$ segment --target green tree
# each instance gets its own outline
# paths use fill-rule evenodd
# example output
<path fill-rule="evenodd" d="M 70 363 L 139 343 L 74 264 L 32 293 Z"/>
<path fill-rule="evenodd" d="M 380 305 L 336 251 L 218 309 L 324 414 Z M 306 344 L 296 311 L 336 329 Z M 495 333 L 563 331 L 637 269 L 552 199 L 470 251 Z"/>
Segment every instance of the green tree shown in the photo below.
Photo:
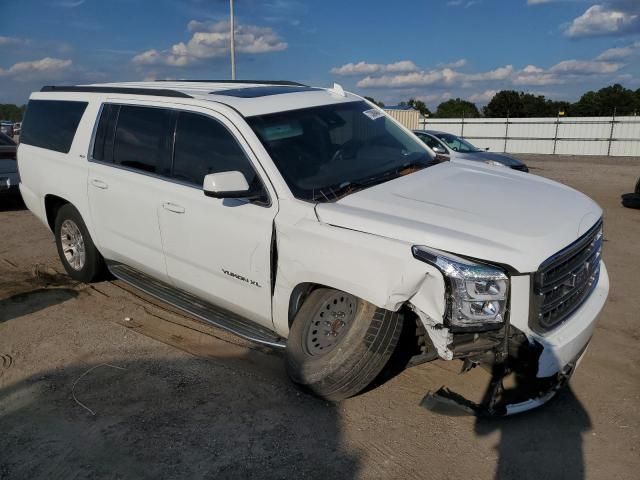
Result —
<path fill-rule="evenodd" d="M 474 103 L 458 98 L 448 100 L 439 104 L 436 111 L 435 116 L 442 118 L 460 118 L 464 116 L 466 118 L 476 118 L 480 116 L 480 112 Z"/>
<path fill-rule="evenodd" d="M 572 105 L 572 110 L 576 115 L 583 116 L 608 116 L 612 115 L 615 109 L 616 115 L 633 115 L 640 110 L 640 89 L 635 92 L 618 84 L 602 88 L 596 92 L 592 91 L 587 92 L 581 97 L 579 101 Z"/>
<path fill-rule="evenodd" d="M 561 101 L 553 101 L 545 98 L 544 96 L 510 90 L 505 90 L 497 93 L 483 110 L 485 117 L 550 117 L 558 115 L 558 111 L 564 111 L 567 115 L 571 109 L 571 105 L 567 102 Z"/>
<path fill-rule="evenodd" d="M 382 108 L 386 107 L 385 106 L 385 104 L 383 102 L 375 100 L 373 97 L 367 96 L 362 97 Z"/>
<path fill-rule="evenodd" d="M 415 99 L 416 98 L 412 98 L 405 104 L 419 111 L 423 116 L 427 117 L 431 115 L 431 112 L 423 101 Z"/>
<path fill-rule="evenodd" d="M 16 105 L 12 104 L 0 104 L 0 120 L 7 120 L 15 122 L 23 121 L 22 120 L 25 109 L 24 105 L 20 107 Z"/>

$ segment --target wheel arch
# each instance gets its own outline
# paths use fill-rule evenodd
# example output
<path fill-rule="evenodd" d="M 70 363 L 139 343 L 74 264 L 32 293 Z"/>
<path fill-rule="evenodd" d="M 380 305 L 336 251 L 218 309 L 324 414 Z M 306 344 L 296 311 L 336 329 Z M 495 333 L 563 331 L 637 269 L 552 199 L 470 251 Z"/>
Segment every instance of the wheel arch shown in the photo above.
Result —
<path fill-rule="evenodd" d="M 67 200 L 59 196 L 51 194 L 47 194 L 44 198 L 44 203 L 46 219 L 48 226 L 53 233 L 55 230 L 55 223 L 58 212 L 62 206 L 72 203 Z"/>

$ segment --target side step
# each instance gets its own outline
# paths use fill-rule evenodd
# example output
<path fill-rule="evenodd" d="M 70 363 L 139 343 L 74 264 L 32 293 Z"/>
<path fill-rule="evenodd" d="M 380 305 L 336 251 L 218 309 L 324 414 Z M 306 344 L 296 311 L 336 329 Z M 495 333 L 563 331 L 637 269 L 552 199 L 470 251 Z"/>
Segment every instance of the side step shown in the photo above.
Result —
<path fill-rule="evenodd" d="M 245 318 L 214 305 L 184 291 L 166 284 L 123 264 L 108 261 L 108 268 L 115 277 L 152 296 L 173 306 L 205 322 L 225 330 L 250 341 L 276 348 L 286 348 L 286 340 L 274 332 Z"/>

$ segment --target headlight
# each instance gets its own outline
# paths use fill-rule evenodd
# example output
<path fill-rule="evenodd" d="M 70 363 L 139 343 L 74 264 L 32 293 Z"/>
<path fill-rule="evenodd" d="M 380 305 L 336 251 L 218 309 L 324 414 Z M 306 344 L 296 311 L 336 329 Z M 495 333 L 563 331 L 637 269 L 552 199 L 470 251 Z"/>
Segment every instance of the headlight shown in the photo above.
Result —
<path fill-rule="evenodd" d="M 466 330 L 499 328 L 503 324 L 508 300 L 509 279 L 502 269 L 472 262 L 462 258 L 447 254 L 422 246 L 414 246 L 412 250 L 414 257 L 438 268 L 448 281 L 447 300 L 445 315 L 445 323 L 453 330 Z"/>
<path fill-rule="evenodd" d="M 494 166 L 498 166 L 505 167 L 506 165 L 500 162 L 493 160 L 485 160 L 484 163 L 490 165 Z"/>

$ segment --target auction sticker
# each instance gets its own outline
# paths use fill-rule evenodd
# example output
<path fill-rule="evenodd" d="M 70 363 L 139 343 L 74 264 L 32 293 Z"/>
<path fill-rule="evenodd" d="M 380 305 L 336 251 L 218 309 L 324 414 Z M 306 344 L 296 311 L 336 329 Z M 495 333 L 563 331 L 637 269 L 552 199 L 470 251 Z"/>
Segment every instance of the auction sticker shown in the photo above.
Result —
<path fill-rule="evenodd" d="M 384 116 L 384 113 L 379 110 L 375 109 L 371 109 L 363 112 L 363 114 L 370 118 L 370 119 L 375 120 L 379 118 Z"/>

